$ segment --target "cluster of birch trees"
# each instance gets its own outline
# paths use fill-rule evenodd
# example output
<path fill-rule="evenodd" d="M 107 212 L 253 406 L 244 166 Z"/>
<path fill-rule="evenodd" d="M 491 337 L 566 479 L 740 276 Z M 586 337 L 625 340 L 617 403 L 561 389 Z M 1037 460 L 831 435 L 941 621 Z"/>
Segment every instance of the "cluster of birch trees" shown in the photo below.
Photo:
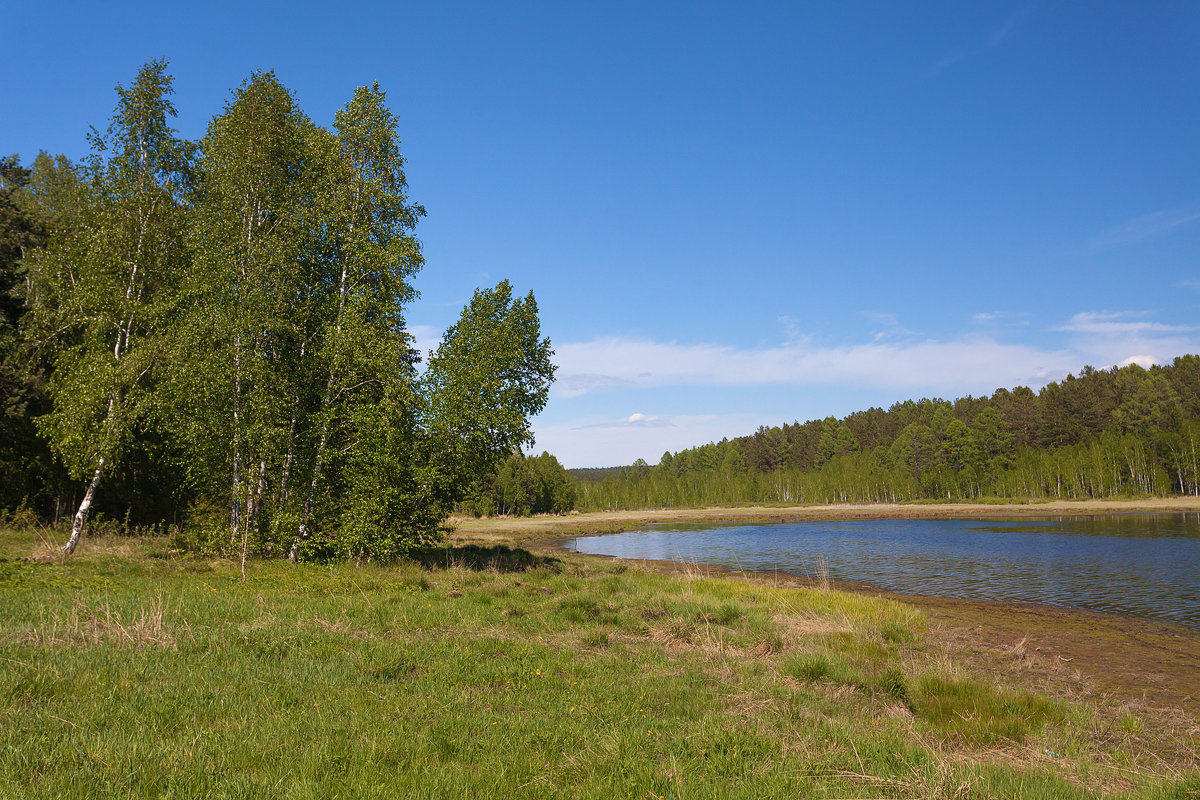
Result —
<path fill-rule="evenodd" d="M 411 281 L 425 261 L 413 230 L 425 211 L 409 199 L 396 122 L 378 85 L 358 88 L 328 129 L 313 123 L 272 73 L 255 73 L 238 88 L 198 142 L 183 140 L 173 128 L 172 81 L 164 61 L 146 63 L 129 88 L 118 87 L 118 105 L 105 134 L 92 133 L 92 154 L 80 164 L 43 162 L 25 192 L 51 221 L 45 246 L 25 252 L 21 261 L 26 311 L 20 323 L 28 357 L 45 359 L 51 407 L 34 422 L 70 475 L 85 486 L 64 551 L 75 549 L 96 497 L 153 448 L 164 479 L 187 493 L 195 526 L 204 523 L 209 546 L 277 556 L 391 559 L 435 537 L 447 513 L 475 482 L 532 439 L 528 419 L 545 405 L 553 372 L 549 341 L 542 337 L 534 297 L 515 297 L 507 282 L 477 292 L 424 365 L 406 325 L 405 308 L 417 295 Z"/>

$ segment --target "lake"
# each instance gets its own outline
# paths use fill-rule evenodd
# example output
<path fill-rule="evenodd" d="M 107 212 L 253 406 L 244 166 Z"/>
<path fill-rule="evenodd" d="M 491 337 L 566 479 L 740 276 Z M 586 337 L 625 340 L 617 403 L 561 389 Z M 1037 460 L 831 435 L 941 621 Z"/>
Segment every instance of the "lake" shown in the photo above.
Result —
<path fill-rule="evenodd" d="M 817 521 L 760 525 L 655 525 L 635 531 L 573 539 L 568 547 L 579 552 L 624 558 L 665 560 L 751 571 L 779 571 L 816 578 L 824 566 L 832 580 L 863 583 L 897 593 L 1050 604 L 1153 619 L 1200 629 L 1200 513 L 1132 514 L 1097 516 L 1002 519 Z"/>

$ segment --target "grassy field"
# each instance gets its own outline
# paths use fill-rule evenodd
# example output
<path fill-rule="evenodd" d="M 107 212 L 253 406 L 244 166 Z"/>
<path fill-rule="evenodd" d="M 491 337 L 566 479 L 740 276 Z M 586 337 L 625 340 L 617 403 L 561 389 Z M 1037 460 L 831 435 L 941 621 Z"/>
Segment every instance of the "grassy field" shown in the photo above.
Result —
<path fill-rule="evenodd" d="M 1200 797 L 1196 755 L 1200 732 L 1194 717 L 1084 698 L 1021 679 L 1022 672 L 982 673 L 962 661 L 923 611 L 895 600 L 762 579 L 636 568 L 610 561 L 466 542 L 472 533 L 400 566 L 249 564 L 244 583 L 236 564 L 173 553 L 166 539 L 101 538 L 64 563 L 34 529 L 0 533 L 0 797 L 9 798 L 391 798 L 526 797 L 733 798 Z"/>

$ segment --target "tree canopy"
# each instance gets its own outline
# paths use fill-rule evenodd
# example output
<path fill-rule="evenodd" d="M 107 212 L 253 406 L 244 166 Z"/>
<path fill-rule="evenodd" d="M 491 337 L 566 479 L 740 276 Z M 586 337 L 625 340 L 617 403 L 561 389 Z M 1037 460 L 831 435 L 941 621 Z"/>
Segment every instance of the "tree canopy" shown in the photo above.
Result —
<path fill-rule="evenodd" d="M 358 88 L 327 129 L 312 122 L 272 72 L 254 73 L 236 90 L 198 143 L 184 140 L 173 130 L 172 79 L 163 60 L 144 65 L 130 88 L 117 87 L 117 106 L 105 135 L 92 134 L 92 154 L 78 166 L 51 161 L 40 188 L 15 156 L 4 160 L 0 250 L 4 312 L 0 351 L 36 343 L 49 355 L 47 405 L 35 423 L 74 480 L 87 482 L 65 550 L 74 550 L 95 498 L 148 467 L 175 477 L 164 482 L 198 546 L 233 552 L 305 558 L 393 558 L 437 536 L 443 520 L 479 476 L 490 473 L 532 439 L 529 418 L 544 406 L 554 371 L 549 341 L 542 336 L 533 294 L 514 300 L 509 282 L 478 290 L 423 371 L 405 319 L 425 257 L 413 232 L 425 209 L 409 198 L 396 118 L 378 84 Z M 128 494 L 125 514 L 139 513 Z"/>

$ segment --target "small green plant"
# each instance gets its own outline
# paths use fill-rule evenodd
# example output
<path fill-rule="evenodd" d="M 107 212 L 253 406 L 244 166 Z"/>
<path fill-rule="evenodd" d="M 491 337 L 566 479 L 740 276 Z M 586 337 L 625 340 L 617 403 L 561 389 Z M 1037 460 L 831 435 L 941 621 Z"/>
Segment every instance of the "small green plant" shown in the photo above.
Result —
<path fill-rule="evenodd" d="M 616 625 L 619 621 L 616 607 L 608 603 L 602 603 L 592 597 L 585 595 L 570 595 L 557 603 L 557 611 L 568 621 L 574 623 L 594 623 Z"/>
<path fill-rule="evenodd" d="M 401 585 L 407 589 L 423 592 L 428 591 L 431 587 L 431 582 L 426 574 L 422 574 L 413 578 L 409 578 L 402 581 Z"/>
<path fill-rule="evenodd" d="M 920 680 L 914 699 L 915 713 L 924 720 L 973 744 L 987 744 L 1004 740 L 1018 742 L 1050 721 L 1060 721 L 1064 716 L 1060 705 L 1041 695 L 1019 693 L 970 679 L 929 674 Z"/>
<path fill-rule="evenodd" d="M 816 682 L 828 676 L 831 670 L 828 658 L 821 654 L 809 654 L 796 659 L 786 668 L 786 672 L 799 680 L 806 682 Z"/>
<path fill-rule="evenodd" d="M 584 635 L 582 641 L 584 645 L 597 648 L 602 647 L 606 647 L 609 643 L 609 635 L 605 630 L 588 632 Z"/>
<path fill-rule="evenodd" d="M 843 658 L 830 653 L 809 653 L 794 658 L 785 664 L 784 672 L 799 680 L 808 683 L 828 682 L 836 685 L 857 686 L 865 683 L 863 674 L 854 668 Z"/>
<path fill-rule="evenodd" d="M 883 639 L 893 644 L 904 644 L 913 641 L 916 637 L 912 630 L 906 626 L 897 622 L 888 620 L 880 628 L 880 632 Z"/>
<path fill-rule="evenodd" d="M 1143 722 L 1131 713 L 1126 713 L 1122 715 L 1120 724 L 1123 731 L 1132 734 L 1139 734 L 1143 729 Z"/>
<path fill-rule="evenodd" d="M 914 707 L 910 695 L 907 681 L 901 669 L 893 666 L 882 671 L 874 680 L 875 686 L 887 697 L 903 704 L 912 711 Z"/>

